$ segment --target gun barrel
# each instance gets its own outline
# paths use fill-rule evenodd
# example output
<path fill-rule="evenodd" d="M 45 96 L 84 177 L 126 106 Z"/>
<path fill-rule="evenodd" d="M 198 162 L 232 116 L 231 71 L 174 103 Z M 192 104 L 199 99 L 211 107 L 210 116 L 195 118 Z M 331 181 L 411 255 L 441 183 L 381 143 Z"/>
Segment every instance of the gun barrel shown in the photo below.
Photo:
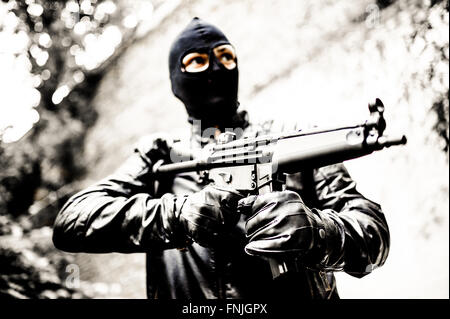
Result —
<path fill-rule="evenodd" d="M 201 170 L 202 166 L 200 162 L 196 160 L 191 160 L 189 161 L 181 162 L 166 164 L 154 168 L 154 173 L 159 174 L 174 174 L 192 171 Z"/>
<path fill-rule="evenodd" d="M 405 145 L 407 142 L 407 138 L 405 135 L 401 135 L 401 136 L 390 137 L 386 136 L 382 136 L 378 139 L 378 143 L 383 147 L 388 147 L 398 145 Z"/>

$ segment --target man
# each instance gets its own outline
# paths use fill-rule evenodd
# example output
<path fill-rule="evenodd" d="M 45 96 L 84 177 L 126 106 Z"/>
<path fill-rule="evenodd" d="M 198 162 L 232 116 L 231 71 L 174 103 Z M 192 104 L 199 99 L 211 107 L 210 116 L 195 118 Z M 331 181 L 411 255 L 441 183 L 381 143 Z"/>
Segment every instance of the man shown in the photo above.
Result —
<path fill-rule="evenodd" d="M 329 166 L 316 170 L 304 170 L 288 176 L 285 191 L 244 198 L 234 190 L 222 189 L 209 185 L 196 174 L 180 174 L 170 180 L 155 181 L 151 172 L 154 164 L 162 159 L 169 162 L 169 140 L 156 138 L 137 147 L 135 154 L 114 174 L 73 196 L 62 209 L 56 219 L 53 238 L 56 248 L 71 252 L 105 253 L 112 252 L 130 253 L 147 252 L 147 285 L 149 298 L 239 298 L 254 297 L 277 298 L 281 297 L 330 299 L 338 297 L 333 271 L 343 271 L 360 278 L 385 262 L 389 248 L 389 230 L 379 205 L 367 199 L 356 190 L 355 184 L 342 164 Z M 175 40 L 170 50 L 169 67 L 173 93 L 184 103 L 191 123 L 201 120 L 201 126 L 192 126 L 191 147 L 215 143 L 214 137 L 201 136 L 205 128 L 213 127 L 218 133 L 228 129 L 245 128 L 244 134 L 253 134 L 244 112 L 238 112 L 238 68 L 235 50 L 223 33 L 214 26 L 195 17 Z M 296 260 L 298 270 L 273 280 L 267 259 L 274 258 Z"/>

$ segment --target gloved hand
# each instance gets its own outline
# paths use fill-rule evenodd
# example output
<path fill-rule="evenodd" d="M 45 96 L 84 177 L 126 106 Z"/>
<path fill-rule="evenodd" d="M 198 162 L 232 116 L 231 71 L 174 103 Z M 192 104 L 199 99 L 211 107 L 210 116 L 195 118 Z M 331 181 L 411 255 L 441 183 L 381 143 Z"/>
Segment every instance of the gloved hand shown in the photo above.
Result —
<path fill-rule="evenodd" d="M 239 220 L 240 216 L 237 212 L 237 202 L 244 197 L 234 190 L 221 188 L 214 186 L 208 186 L 200 191 L 187 196 L 176 199 L 174 215 L 178 216 L 178 220 L 187 237 L 202 246 L 207 247 L 215 247 L 225 243 L 231 228 L 235 226 Z"/>
<path fill-rule="evenodd" d="M 171 163 L 170 154 L 171 148 L 174 142 L 172 137 L 170 135 L 161 133 L 155 133 L 155 134 L 144 136 L 139 142 L 137 146 L 137 150 L 142 154 L 145 159 L 151 163 L 151 165 L 155 164 L 158 160 L 164 160 L 165 163 Z"/>
<path fill-rule="evenodd" d="M 334 250 L 343 249 L 344 235 L 343 226 L 333 211 L 320 211 L 306 207 L 301 198 L 297 193 L 290 191 L 283 191 L 248 197 L 239 201 L 237 211 L 251 217 L 246 221 L 245 230 L 249 242 L 245 248 L 247 254 L 268 258 L 284 259 L 291 258 L 297 258 L 306 264 L 327 264 Z"/>

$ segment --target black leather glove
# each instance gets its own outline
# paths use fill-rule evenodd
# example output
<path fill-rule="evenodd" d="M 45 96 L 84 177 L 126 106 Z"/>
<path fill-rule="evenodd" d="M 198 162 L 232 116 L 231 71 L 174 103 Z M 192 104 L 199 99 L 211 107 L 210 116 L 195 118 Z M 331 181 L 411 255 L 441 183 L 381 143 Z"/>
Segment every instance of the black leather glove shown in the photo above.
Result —
<path fill-rule="evenodd" d="M 243 196 L 233 190 L 215 187 L 216 186 L 208 186 L 198 192 L 184 197 L 175 198 L 174 203 L 174 214 L 177 218 L 179 223 L 178 231 L 183 231 L 188 240 L 192 240 L 202 246 L 207 247 L 216 247 L 220 245 L 226 244 L 226 239 L 231 229 L 238 223 L 240 215 L 237 212 L 237 203 Z"/>
<path fill-rule="evenodd" d="M 166 163 L 172 162 L 170 157 L 170 153 L 173 143 L 173 139 L 170 135 L 166 134 L 158 133 L 146 136 L 141 139 L 138 144 L 137 149 L 143 156 L 145 160 L 149 161 L 151 165 L 153 165 L 160 160 L 162 160 Z"/>
<path fill-rule="evenodd" d="M 262 257 L 280 259 L 295 258 L 308 265 L 321 265 L 325 266 L 330 263 L 331 256 L 341 256 L 344 242 L 344 231 L 343 226 L 336 214 L 332 210 L 322 212 L 315 209 L 312 210 L 305 206 L 301 198 L 297 193 L 290 191 L 282 191 L 247 197 L 238 202 L 238 211 L 248 216 L 245 229 L 249 242 L 244 249 L 248 254 Z"/>

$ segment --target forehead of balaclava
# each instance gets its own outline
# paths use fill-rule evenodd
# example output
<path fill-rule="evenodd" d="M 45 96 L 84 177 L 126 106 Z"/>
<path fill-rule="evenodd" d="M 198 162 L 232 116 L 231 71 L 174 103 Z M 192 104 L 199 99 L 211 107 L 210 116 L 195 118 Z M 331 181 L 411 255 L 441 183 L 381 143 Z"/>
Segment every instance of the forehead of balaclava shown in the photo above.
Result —
<path fill-rule="evenodd" d="M 238 105 L 237 99 L 238 81 L 238 70 L 237 66 L 232 70 L 226 69 L 214 56 L 212 49 L 220 45 L 226 44 L 230 44 L 223 32 L 213 25 L 195 17 L 187 26 L 176 38 L 171 47 L 169 57 L 169 67 L 172 90 L 175 96 L 179 98 L 184 104 L 190 118 L 193 119 L 202 120 L 202 124 L 221 126 L 227 124 L 236 113 Z M 196 73 L 190 73 L 182 70 L 182 60 L 185 55 L 192 52 L 200 52 L 209 54 L 209 66 L 207 70 Z"/>

